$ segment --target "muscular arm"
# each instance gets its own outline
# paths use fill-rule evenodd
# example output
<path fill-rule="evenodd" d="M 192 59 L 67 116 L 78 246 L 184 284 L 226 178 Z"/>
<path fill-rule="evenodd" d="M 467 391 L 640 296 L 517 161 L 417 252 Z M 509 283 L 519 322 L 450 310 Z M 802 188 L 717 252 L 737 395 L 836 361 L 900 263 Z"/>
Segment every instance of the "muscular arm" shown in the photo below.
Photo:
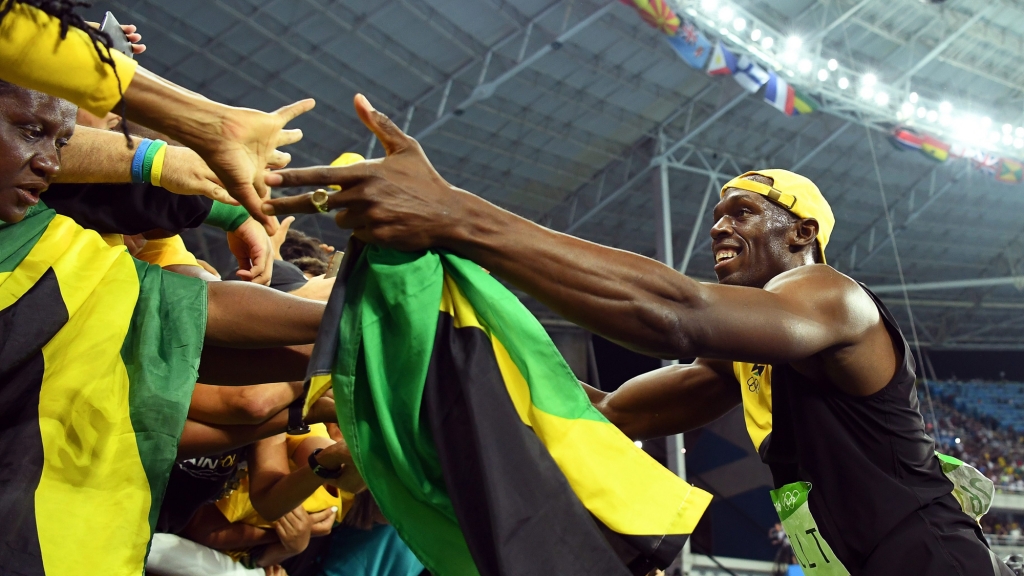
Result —
<path fill-rule="evenodd" d="M 207 504 L 198 510 L 184 530 L 181 535 L 188 539 L 216 550 L 237 550 L 246 549 L 265 544 L 273 544 L 279 541 L 274 530 L 261 528 L 242 523 L 230 523 L 214 504 Z"/>
<path fill-rule="evenodd" d="M 315 341 L 326 303 L 292 296 L 263 286 L 245 282 L 213 282 L 208 284 L 208 317 L 205 343 L 232 348 L 257 348 L 309 344 Z M 276 381 L 301 379 L 300 375 L 272 380 Z"/>
<path fill-rule="evenodd" d="M 286 407 L 301 394 L 303 389 L 301 381 L 263 384 L 230 388 L 197 383 L 193 392 L 188 414 L 189 419 L 215 425 L 250 425 L 262 423 Z"/>
<path fill-rule="evenodd" d="M 668 366 L 631 379 L 614 392 L 608 393 L 583 385 L 595 407 L 630 438 L 645 439 L 686 432 L 707 424 L 720 417 L 741 402 L 740 390 L 732 374 L 731 363 L 725 361 L 698 359 L 694 364 Z"/>
<path fill-rule="evenodd" d="M 825 266 L 804 266 L 779 276 L 764 289 L 703 284 L 649 258 L 557 233 L 499 208 L 474 195 L 451 186 L 434 170 L 419 145 L 362 100 L 357 100 L 357 111 L 365 124 L 379 137 L 388 158 L 341 167 L 286 170 L 267 177 L 271 185 L 339 184 L 344 188 L 330 197 L 329 206 L 346 209 L 335 219 L 360 239 L 405 250 L 442 247 L 463 255 L 530 294 L 570 321 L 639 352 L 665 358 L 704 357 L 775 363 L 802 360 L 830 347 L 852 343 L 879 318 L 875 306 L 853 281 Z M 271 200 L 264 206 L 276 213 L 314 209 L 306 196 Z"/>

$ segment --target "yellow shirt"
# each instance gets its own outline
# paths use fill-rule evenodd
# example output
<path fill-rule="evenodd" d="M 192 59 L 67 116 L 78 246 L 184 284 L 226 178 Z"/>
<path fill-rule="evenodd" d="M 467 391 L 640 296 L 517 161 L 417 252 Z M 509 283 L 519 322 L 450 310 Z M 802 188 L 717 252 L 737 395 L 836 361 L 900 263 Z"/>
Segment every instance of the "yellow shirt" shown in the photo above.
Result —
<path fill-rule="evenodd" d="M 60 21 L 36 8 L 15 1 L 10 12 L 0 20 L 0 79 L 21 86 L 66 99 L 100 117 L 111 111 L 121 99 L 122 90 L 118 89 L 118 80 L 110 66 L 102 62 L 90 37 L 82 30 L 71 27 L 65 39 L 60 39 Z M 111 55 L 116 67 L 122 89 L 126 89 L 134 77 L 138 64 L 134 60 L 119 52 L 111 50 Z M 14 0 L 0 0 L 1 8 Z"/>
<path fill-rule="evenodd" d="M 248 477 L 240 478 L 239 488 L 215 503 L 218 508 L 229 522 L 240 522 L 261 528 L 271 528 L 272 524 L 261 517 L 252 505 L 249 496 Z M 308 512 L 318 512 L 333 506 L 337 507 L 335 521 L 340 522 L 351 508 L 354 502 L 354 494 L 335 489 L 338 495 L 334 495 L 322 485 L 303 502 L 303 508 Z M 287 451 L 289 459 L 304 439 L 311 437 L 330 438 L 325 425 L 318 423 L 310 425 L 310 433 L 302 435 L 288 435 L 286 439 Z M 294 464 L 290 467 L 294 470 Z"/>
<path fill-rule="evenodd" d="M 187 250 L 180 236 L 176 235 L 166 238 L 146 241 L 140 251 L 133 256 L 137 259 L 162 267 L 177 265 L 183 265 L 200 266 L 194 255 Z M 125 245 L 122 235 L 115 234 L 102 234 L 104 240 L 111 246 Z"/>

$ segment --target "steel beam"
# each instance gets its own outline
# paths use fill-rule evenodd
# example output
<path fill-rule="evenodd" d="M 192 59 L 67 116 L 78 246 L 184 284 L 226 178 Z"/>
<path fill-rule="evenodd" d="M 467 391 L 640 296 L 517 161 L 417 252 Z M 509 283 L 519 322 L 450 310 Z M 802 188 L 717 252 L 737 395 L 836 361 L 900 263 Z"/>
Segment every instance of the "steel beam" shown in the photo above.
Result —
<path fill-rule="evenodd" d="M 447 112 L 415 135 L 416 139 L 421 139 L 435 131 L 452 118 L 461 114 L 472 105 L 491 96 L 502 85 L 525 69 L 529 68 L 537 61 L 557 49 L 569 39 L 592 24 L 611 11 L 615 4 L 607 4 L 561 34 L 555 39 L 491 81 L 479 84 L 468 97 L 458 104 L 451 112 Z"/>
<path fill-rule="evenodd" d="M 822 39 L 835 28 L 841 25 L 869 4 L 877 0 L 862 0 L 859 2 L 822 29 L 814 34 L 811 39 L 812 43 Z"/>
<path fill-rule="evenodd" d="M 808 162 L 845 132 L 853 123 L 852 121 L 846 121 L 842 126 L 833 132 L 799 161 L 793 164 L 790 170 L 795 172 L 804 166 Z"/>
<path fill-rule="evenodd" d="M 1024 287 L 1024 276 L 1006 276 L 1008 277 L 964 279 L 960 280 L 942 281 L 909 284 L 905 287 L 908 292 L 913 291 L 942 290 L 999 286 L 1007 286 Z M 901 284 L 872 286 L 871 290 L 877 294 L 894 293 L 901 293 L 904 289 Z"/>
<path fill-rule="evenodd" d="M 991 11 L 994 7 L 999 5 L 999 3 L 993 2 L 973 15 L 956 30 L 944 37 L 932 50 L 898 78 L 893 84 L 898 86 L 909 80 L 926 65 L 936 58 L 958 38 L 964 34 L 969 28 L 978 22 Z"/>

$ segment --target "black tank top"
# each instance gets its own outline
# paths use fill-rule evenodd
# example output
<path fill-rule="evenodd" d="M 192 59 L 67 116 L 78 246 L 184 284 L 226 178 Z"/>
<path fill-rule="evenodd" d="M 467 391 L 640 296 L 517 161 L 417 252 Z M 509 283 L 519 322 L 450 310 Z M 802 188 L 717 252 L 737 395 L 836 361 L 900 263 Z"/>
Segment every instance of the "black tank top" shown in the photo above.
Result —
<path fill-rule="evenodd" d="M 823 536 L 844 565 L 855 574 L 885 535 L 910 514 L 951 493 L 953 485 L 942 473 L 933 440 L 926 434 L 915 387 L 914 358 L 896 323 L 884 304 L 862 284 L 880 311 L 890 336 L 903 347 L 903 359 L 891 381 L 881 390 L 867 397 L 857 397 L 844 393 L 828 381 L 808 379 L 788 365 L 768 366 L 736 363 L 733 368 L 742 386 L 747 427 L 763 461 L 770 466 L 776 488 L 797 481 L 810 482 L 809 507 Z"/>

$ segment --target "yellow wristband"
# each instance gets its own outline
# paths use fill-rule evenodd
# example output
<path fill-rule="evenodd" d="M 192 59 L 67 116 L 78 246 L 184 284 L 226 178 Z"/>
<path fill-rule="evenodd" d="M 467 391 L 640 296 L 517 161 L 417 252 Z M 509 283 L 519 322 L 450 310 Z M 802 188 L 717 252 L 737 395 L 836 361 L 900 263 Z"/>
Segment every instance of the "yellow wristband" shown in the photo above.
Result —
<path fill-rule="evenodd" d="M 164 160 L 168 146 L 164 145 L 158 150 L 154 156 L 150 174 L 150 180 L 153 186 L 161 186 L 161 178 Z"/>

